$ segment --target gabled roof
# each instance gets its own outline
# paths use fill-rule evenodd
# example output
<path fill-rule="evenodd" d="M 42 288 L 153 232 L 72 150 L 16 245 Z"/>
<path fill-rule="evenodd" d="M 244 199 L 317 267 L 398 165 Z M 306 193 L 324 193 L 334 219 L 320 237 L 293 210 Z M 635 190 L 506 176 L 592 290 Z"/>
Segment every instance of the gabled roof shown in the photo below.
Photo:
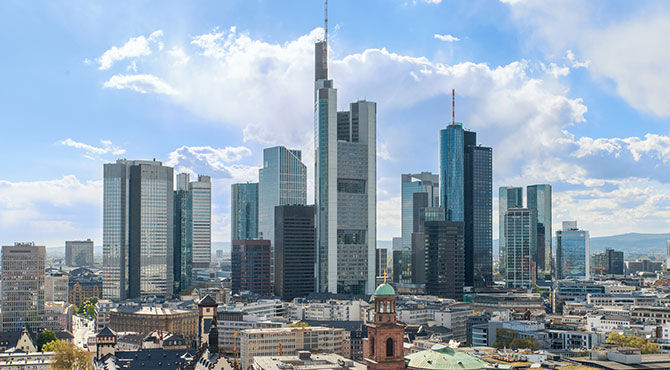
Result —
<path fill-rule="evenodd" d="M 109 327 L 105 326 L 96 336 L 96 338 L 99 337 L 116 336 L 116 335 Z"/>
<path fill-rule="evenodd" d="M 199 301 L 198 304 L 200 306 L 218 306 L 217 302 L 208 294 Z"/>

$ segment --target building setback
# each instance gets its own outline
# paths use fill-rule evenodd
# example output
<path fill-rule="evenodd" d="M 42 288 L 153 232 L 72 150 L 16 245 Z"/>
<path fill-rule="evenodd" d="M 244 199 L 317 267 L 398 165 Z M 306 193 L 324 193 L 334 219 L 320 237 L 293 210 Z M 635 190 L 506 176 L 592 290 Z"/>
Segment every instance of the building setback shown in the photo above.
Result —
<path fill-rule="evenodd" d="M 316 248 L 314 215 L 315 211 L 313 206 L 295 205 L 285 205 L 275 207 L 275 229 L 274 233 L 275 239 L 275 246 L 274 250 L 275 256 L 275 294 L 288 301 L 298 297 L 305 297 L 316 290 L 315 282 L 314 265 L 316 258 Z"/>
<path fill-rule="evenodd" d="M 505 226 L 504 217 L 508 209 L 513 208 L 523 208 L 523 188 L 519 187 L 499 187 L 499 205 L 498 209 L 499 217 L 499 265 L 500 273 L 504 275 L 506 270 L 506 253 L 507 247 L 505 239 Z"/>
<path fill-rule="evenodd" d="M 33 243 L 16 243 L 12 246 L 2 246 L 2 330 L 7 332 L 22 331 L 27 323 L 34 329 L 41 329 L 47 327 L 43 321 L 45 317 L 45 246 L 38 246 Z"/>
<path fill-rule="evenodd" d="M 349 111 L 337 112 L 337 90 L 333 88 L 333 81 L 328 79 L 327 58 L 327 40 L 315 43 L 315 92 L 314 96 L 315 122 L 315 196 L 317 231 L 317 289 L 322 292 L 353 294 L 371 294 L 375 284 L 376 215 L 376 103 L 362 100 L 349 104 Z"/>
<path fill-rule="evenodd" d="M 415 230 L 412 234 L 411 265 L 411 280 L 413 284 L 426 284 L 426 245 L 425 224 L 428 221 L 445 221 L 445 215 L 444 208 L 440 207 L 421 207 L 426 203 L 421 201 L 425 200 L 425 193 L 414 193 L 414 204 L 416 215 L 416 221 Z"/>
<path fill-rule="evenodd" d="M 506 256 L 506 286 L 509 288 L 531 287 L 535 281 L 534 251 L 536 238 L 536 229 L 533 225 L 533 212 L 526 208 L 511 208 L 506 211 L 504 219 L 505 227 L 505 238 L 507 247 Z"/>
<path fill-rule="evenodd" d="M 232 242 L 231 262 L 232 266 L 232 288 L 233 292 L 238 293 L 242 291 L 249 291 L 262 295 L 269 296 L 273 293 L 272 289 L 270 268 L 271 254 L 271 248 L 269 240 L 256 239 L 258 240 L 237 240 Z"/>
<path fill-rule="evenodd" d="M 120 160 L 104 165 L 103 205 L 103 297 L 116 300 L 152 295 L 163 296 L 172 296 L 174 284 L 173 269 L 174 235 L 173 202 L 173 169 L 157 161 Z"/>
<path fill-rule="evenodd" d="M 464 274 L 464 227 L 463 222 L 449 221 L 427 221 L 425 227 L 426 281 L 426 294 L 463 301 Z"/>
<path fill-rule="evenodd" d="M 90 238 L 86 240 L 78 241 L 65 241 L 65 260 L 67 266 L 74 267 L 90 267 L 93 265 L 94 255 L 94 247 L 93 242 Z"/>
<path fill-rule="evenodd" d="M 259 206 L 258 183 L 239 183 L 231 185 L 231 240 L 248 240 L 258 238 L 258 210 Z"/>
<path fill-rule="evenodd" d="M 401 201 L 402 205 L 401 212 L 401 225 L 402 247 L 406 249 L 411 248 L 411 234 L 416 231 L 417 219 L 418 215 L 416 211 L 418 208 L 433 207 L 439 206 L 439 175 L 433 174 L 429 172 L 423 172 L 416 174 L 401 174 Z M 414 205 L 415 194 L 424 195 L 418 199 L 419 204 Z"/>

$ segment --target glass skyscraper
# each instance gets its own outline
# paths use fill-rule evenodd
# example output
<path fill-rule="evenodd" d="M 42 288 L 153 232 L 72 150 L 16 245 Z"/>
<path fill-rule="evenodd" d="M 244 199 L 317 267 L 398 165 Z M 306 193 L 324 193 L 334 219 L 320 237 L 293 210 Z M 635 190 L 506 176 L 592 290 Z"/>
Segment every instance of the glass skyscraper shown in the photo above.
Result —
<path fill-rule="evenodd" d="M 444 208 L 446 213 L 446 219 L 452 221 L 464 221 L 464 131 L 461 123 L 449 124 L 445 129 L 440 130 L 439 162 L 440 170 L 440 205 Z"/>
<path fill-rule="evenodd" d="M 231 241 L 240 240 L 249 240 L 258 238 L 258 183 L 239 183 L 231 185 Z"/>
<path fill-rule="evenodd" d="M 337 112 L 337 91 L 333 87 L 333 81 L 328 79 L 327 66 L 327 41 L 322 41 L 315 44 L 315 132 L 315 193 L 317 240 L 317 289 L 322 292 L 353 294 L 371 294 L 375 287 L 376 213 L 376 103 L 362 100 L 350 104 L 348 111 Z"/>
<path fill-rule="evenodd" d="M 191 193 L 188 189 L 189 181 L 188 174 L 177 174 L 177 189 L 174 193 L 174 255 L 173 259 L 174 269 L 174 288 L 175 292 L 180 292 L 190 286 L 192 281 L 193 249 L 193 224 L 192 220 L 193 214 L 193 198 Z"/>
<path fill-rule="evenodd" d="M 492 148 L 479 146 L 474 143 L 466 146 L 465 160 L 466 165 L 465 190 L 465 220 L 466 250 L 465 259 L 466 263 L 465 274 L 465 286 L 485 287 L 493 283 L 492 249 Z"/>
<path fill-rule="evenodd" d="M 173 292 L 174 223 L 173 214 L 173 169 L 157 161 L 131 161 L 123 159 L 104 165 L 103 208 L 103 297 L 116 300 L 137 297 L 145 295 L 171 296 Z"/>
<path fill-rule="evenodd" d="M 562 230 L 556 231 L 557 249 L 557 279 L 588 279 L 590 275 L 589 273 L 590 261 L 590 241 L 589 232 L 585 230 L 578 230 L 576 221 L 564 221 Z"/>
<path fill-rule="evenodd" d="M 463 222 L 443 221 L 426 221 L 424 231 L 425 235 L 426 277 L 425 289 L 427 294 L 462 301 L 463 299 L 464 275 L 464 231 Z"/>
<path fill-rule="evenodd" d="M 547 184 L 540 184 L 527 186 L 527 208 L 533 211 L 535 219 L 533 221 L 536 227 L 537 243 L 536 263 L 538 279 L 551 279 L 552 243 L 552 206 L 551 185 Z"/>
<path fill-rule="evenodd" d="M 274 257 L 275 241 L 274 237 L 275 227 L 275 207 L 282 205 L 306 205 L 306 167 L 302 162 L 302 156 L 301 151 L 288 149 L 282 146 L 263 149 L 263 168 L 259 169 L 258 201 L 259 236 L 270 241 L 274 267 Z"/>
<path fill-rule="evenodd" d="M 429 172 L 423 172 L 416 174 L 401 174 L 401 201 L 402 205 L 401 212 L 401 226 L 402 248 L 411 248 L 411 234 L 415 231 L 414 227 L 416 223 L 413 203 L 414 193 L 427 193 L 424 207 L 439 207 L 439 175 L 433 174 Z"/>
<path fill-rule="evenodd" d="M 510 208 L 505 212 L 504 221 L 505 240 L 507 244 L 506 263 L 507 268 L 505 277 L 506 281 L 506 286 L 509 288 L 531 287 L 534 283 L 534 254 L 536 238 L 536 229 L 533 225 L 533 212 L 526 208 Z"/>
<path fill-rule="evenodd" d="M 505 274 L 506 268 L 506 252 L 507 248 L 505 240 L 505 224 L 504 219 L 506 211 L 511 208 L 523 208 L 523 188 L 519 187 L 514 187 L 508 186 L 508 187 L 499 187 L 499 205 L 498 209 L 499 217 L 499 237 L 498 241 L 499 249 L 499 269 L 501 274 Z"/>
<path fill-rule="evenodd" d="M 192 255 L 193 269 L 204 269 L 210 267 L 211 259 L 211 193 L 212 189 L 210 176 L 205 176 L 199 175 L 197 181 L 193 181 L 189 183 L 189 190 L 192 200 L 192 218 L 193 250 Z"/>

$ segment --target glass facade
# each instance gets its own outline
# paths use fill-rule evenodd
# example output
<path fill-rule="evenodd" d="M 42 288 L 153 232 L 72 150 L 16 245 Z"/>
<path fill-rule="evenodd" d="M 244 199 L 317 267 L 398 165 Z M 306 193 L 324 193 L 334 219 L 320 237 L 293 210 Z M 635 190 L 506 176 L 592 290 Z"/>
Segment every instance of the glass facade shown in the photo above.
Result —
<path fill-rule="evenodd" d="M 508 288 L 530 287 L 534 284 L 533 277 L 534 258 L 533 251 L 535 247 L 536 238 L 535 229 L 533 225 L 533 212 L 526 208 L 511 208 L 506 211 L 504 219 L 505 237 L 507 245 L 506 262 L 506 284 Z"/>
<path fill-rule="evenodd" d="M 193 237 L 193 225 L 192 221 L 193 213 L 193 198 L 191 194 L 188 190 L 178 190 L 174 192 L 174 289 L 175 292 L 180 292 L 191 286 L 192 281 Z M 186 174 L 181 174 L 177 177 L 181 176 Z"/>
<path fill-rule="evenodd" d="M 429 172 L 424 172 L 417 174 L 401 174 L 401 201 L 402 205 L 401 212 L 401 226 L 402 248 L 411 248 L 411 235 L 415 230 L 416 221 L 415 216 L 414 201 L 414 194 L 423 192 L 427 194 L 423 207 L 437 207 L 439 204 L 439 175 L 433 174 Z"/>
<path fill-rule="evenodd" d="M 126 299 L 128 291 L 128 222 L 129 200 L 128 196 L 129 188 L 129 167 L 125 161 L 116 161 L 118 163 L 104 164 L 103 194 L 103 298 L 117 300 Z"/>
<path fill-rule="evenodd" d="M 93 265 L 93 260 L 94 250 L 93 241 L 89 239 L 88 240 L 76 241 L 67 241 L 65 246 L 66 250 L 66 256 L 65 258 L 67 266 L 78 267 L 89 267 Z"/>
<path fill-rule="evenodd" d="M 49 326 L 45 324 L 45 246 L 37 246 L 32 243 L 23 244 L 18 242 L 15 246 L 2 246 L 2 315 L 3 331 L 8 332 L 22 331 L 25 325 L 29 325 L 31 329 L 42 329 Z"/>
<path fill-rule="evenodd" d="M 440 205 L 445 208 L 446 216 L 447 220 L 456 221 L 464 221 L 464 132 L 461 123 L 448 126 L 440 131 L 439 163 L 440 169 Z"/>
<path fill-rule="evenodd" d="M 472 231 L 472 264 L 468 263 L 470 258 L 466 256 L 466 273 L 465 284 L 469 286 L 482 287 L 491 285 L 493 281 L 492 248 L 492 149 L 487 147 L 471 147 L 472 163 L 472 223 L 470 227 Z M 470 264 L 472 267 L 471 274 L 469 268 Z"/>
<path fill-rule="evenodd" d="M 239 183 L 231 185 L 231 240 L 249 240 L 258 238 L 258 183 Z"/>
<path fill-rule="evenodd" d="M 556 235 L 557 245 L 557 279 L 589 279 L 589 259 L 590 255 L 589 248 L 590 240 L 588 231 L 577 229 L 576 222 L 565 222 L 562 230 L 557 231 Z"/>
<path fill-rule="evenodd" d="M 200 175 L 197 181 L 189 182 L 189 190 L 191 194 L 192 202 L 192 235 L 193 242 L 192 261 L 194 269 L 209 268 L 211 261 L 211 194 L 212 190 L 210 177 Z"/>
<path fill-rule="evenodd" d="M 426 279 L 425 286 L 427 294 L 462 301 L 463 297 L 464 278 L 465 274 L 464 267 L 464 223 L 449 221 L 426 221 L 425 226 L 425 249 Z"/>
<path fill-rule="evenodd" d="M 552 243 L 552 206 L 551 185 L 545 184 L 533 185 L 527 187 L 527 207 L 533 211 L 535 217 L 534 222 L 536 228 L 537 242 L 536 265 L 538 278 L 546 279 L 551 277 Z"/>
<path fill-rule="evenodd" d="M 504 275 L 506 270 L 506 252 L 507 248 L 505 240 L 505 223 L 504 219 L 506 211 L 511 208 L 523 208 L 523 188 L 519 187 L 499 187 L 499 205 L 498 209 L 499 217 L 499 233 L 498 238 L 499 248 L 499 267 L 500 273 Z"/>

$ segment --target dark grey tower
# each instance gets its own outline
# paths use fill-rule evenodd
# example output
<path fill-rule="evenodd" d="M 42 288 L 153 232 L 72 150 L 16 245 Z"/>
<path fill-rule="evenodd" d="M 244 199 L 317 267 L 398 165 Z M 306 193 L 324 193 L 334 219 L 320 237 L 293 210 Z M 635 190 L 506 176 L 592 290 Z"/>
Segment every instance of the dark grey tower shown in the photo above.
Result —
<path fill-rule="evenodd" d="M 523 188 L 519 187 L 499 187 L 499 205 L 498 209 L 499 215 L 499 233 L 498 237 L 499 253 L 499 269 L 501 274 L 506 274 L 506 260 L 507 262 L 506 253 L 507 247 L 505 237 L 505 224 L 504 219 L 506 211 L 511 208 L 523 208 Z"/>
<path fill-rule="evenodd" d="M 275 237 L 275 294 L 288 301 L 298 297 L 304 297 L 315 291 L 315 278 L 314 269 L 316 254 L 316 249 L 314 215 L 314 206 L 296 205 L 275 206 L 275 213 L 274 217 L 275 227 L 274 233 Z"/>
<path fill-rule="evenodd" d="M 463 301 L 464 271 L 464 229 L 463 222 L 453 221 L 426 221 L 424 230 L 426 239 L 425 249 L 426 259 L 426 294 Z"/>

